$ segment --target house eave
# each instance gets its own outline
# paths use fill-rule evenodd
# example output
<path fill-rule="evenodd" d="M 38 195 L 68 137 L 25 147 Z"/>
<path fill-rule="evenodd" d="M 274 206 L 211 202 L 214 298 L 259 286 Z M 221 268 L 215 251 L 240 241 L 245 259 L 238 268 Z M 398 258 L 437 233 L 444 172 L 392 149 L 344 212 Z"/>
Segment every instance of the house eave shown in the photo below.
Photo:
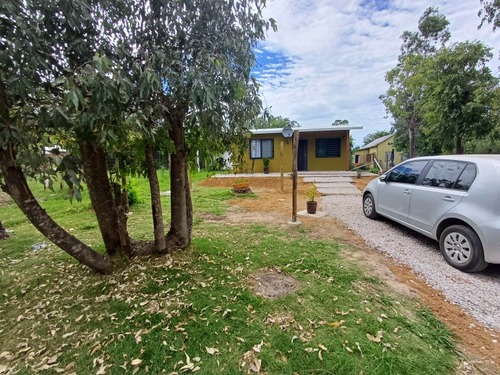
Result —
<path fill-rule="evenodd" d="M 313 128 L 307 127 L 301 127 L 293 128 L 293 130 L 297 130 L 301 133 L 324 132 L 346 131 L 363 129 L 363 126 L 330 126 L 328 127 L 317 127 Z M 248 130 L 255 135 L 268 134 L 281 134 L 284 128 L 265 128 L 263 129 L 252 129 Z"/>

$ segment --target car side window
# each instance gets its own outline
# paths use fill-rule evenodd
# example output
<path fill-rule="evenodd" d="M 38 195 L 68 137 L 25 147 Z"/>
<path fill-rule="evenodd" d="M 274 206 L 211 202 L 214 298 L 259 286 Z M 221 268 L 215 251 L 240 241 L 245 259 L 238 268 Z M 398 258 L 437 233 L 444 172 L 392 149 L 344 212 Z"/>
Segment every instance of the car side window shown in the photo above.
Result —
<path fill-rule="evenodd" d="M 470 187 L 476 176 L 476 167 L 472 164 L 468 164 L 459 177 L 456 183 L 453 187 L 454 189 L 463 190 L 468 190 Z"/>
<path fill-rule="evenodd" d="M 408 162 L 398 166 L 392 170 L 386 181 L 389 182 L 394 182 L 411 184 L 415 184 L 420 174 L 426 165 L 428 161 L 424 161 L 414 161 Z"/>
<path fill-rule="evenodd" d="M 458 178 L 464 170 L 468 164 L 462 162 L 448 161 L 435 161 L 427 173 L 423 181 L 422 180 L 422 185 L 426 186 L 430 186 L 442 188 L 446 188 L 451 189 L 455 184 Z"/>

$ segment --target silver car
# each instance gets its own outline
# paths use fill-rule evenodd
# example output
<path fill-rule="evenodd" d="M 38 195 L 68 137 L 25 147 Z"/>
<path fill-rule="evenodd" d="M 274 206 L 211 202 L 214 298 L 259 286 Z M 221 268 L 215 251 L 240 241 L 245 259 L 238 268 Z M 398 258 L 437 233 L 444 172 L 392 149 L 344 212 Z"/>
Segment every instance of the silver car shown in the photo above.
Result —
<path fill-rule="evenodd" d="M 450 265 L 465 272 L 479 272 L 485 269 L 489 263 L 500 263 L 500 155 L 451 155 L 443 156 L 422 157 L 410 159 L 396 166 L 368 184 L 363 192 L 363 211 L 365 216 L 374 220 L 380 215 L 384 216 L 435 240 L 439 241 L 441 253 Z"/>

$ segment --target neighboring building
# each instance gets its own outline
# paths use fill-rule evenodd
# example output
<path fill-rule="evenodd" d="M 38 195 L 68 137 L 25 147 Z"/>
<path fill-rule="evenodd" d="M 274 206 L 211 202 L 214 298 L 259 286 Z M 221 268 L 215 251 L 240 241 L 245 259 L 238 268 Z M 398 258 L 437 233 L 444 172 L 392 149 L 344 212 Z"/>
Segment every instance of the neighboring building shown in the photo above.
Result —
<path fill-rule="evenodd" d="M 362 126 L 333 126 L 318 128 L 309 128 L 301 127 L 292 129 L 299 131 L 298 158 L 298 171 L 320 171 L 349 170 L 349 140 L 350 130 L 357 129 L 362 129 Z M 248 152 L 244 155 L 240 165 L 236 164 L 239 171 L 247 173 L 261 173 L 263 169 L 263 158 L 270 158 L 270 172 L 280 172 L 281 164 L 280 149 L 283 142 L 283 166 L 284 172 L 292 172 L 292 137 L 286 138 L 283 134 L 283 128 L 251 130 L 248 146 Z"/>
<path fill-rule="evenodd" d="M 394 135 L 391 134 L 378 138 L 355 152 L 354 157 L 354 162 L 356 166 L 368 164 L 368 167 L 374 167 L 378 168 L 377 162 L 384 171 L 400 163 L 405 159 L 404 154 L 395 150 L 393 145 Z"/>

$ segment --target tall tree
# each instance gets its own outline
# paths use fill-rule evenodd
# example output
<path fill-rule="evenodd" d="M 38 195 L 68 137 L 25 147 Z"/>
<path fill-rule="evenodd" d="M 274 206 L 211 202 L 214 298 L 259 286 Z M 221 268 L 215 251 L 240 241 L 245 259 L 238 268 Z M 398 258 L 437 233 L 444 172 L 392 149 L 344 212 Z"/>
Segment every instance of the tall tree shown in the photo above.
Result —
<path fill-rule="evenodd" d="M 50 100 L 50 81 L 55 70 L 61 69 L 56 46 L 58 36 L 50 22 L 46 22 L 53 14 L 53 10 L 44 3 L 27 1 L 23 2 L 7 0 L 0 4 L 0 172 L 0 184 L 2 189 L 9 194 L 34 226 L 51 241 L 72 256 L 88 266 L 102 273 L 111 273 L 114 265 L 110 260 L 88 247 L 55 223 L 37 201 L 29 187 L 24 172 L 33 175 L 50 173 L 49 167 L 40 169 L 40 165 L 45 165 L 43 149 L 39 144 L 43 136 L 51 135 L 49 129 L 40 129 L 36 120 L 40 113 L 40 106 Z"/>
<path fill-rule="evenodd" d="M 495 127 L 496 123 L 494 116 L 495 91 L 498 87 L 498 79 L 492 75 L 486 64 L 492 58 L 491 49 L 478 42 L 465 42 L 455 44 L 448 48 L 443 48 L 432 58 L 426 61 L 421 73 L 425 81 L 425 102 L 423 106 L 426 122 L 425 132 L 430 142 L 441 145 L 443 151 L 449 152 L 453 151 L 458 154 L 464 154 L 466 141 L 477 139 L 487 136 Z"/>
<path fill-rule="evenodd" d="M 422 96 L 422 86 L 417 73 L 419 68 L 424 60 L 436 52 L 439 45 L 443 45 L 449 38 L 450 34 L 447 28 L 449 23 L 445 17 L 439 13 L 436 8 L 429 7 L 419 20 L 418 32 L 405 31 L 402 35 L 403 42 L 397 66 L 386 73 L 386 81 L 389 85 L 387 92 L 379 97 L 386 107 L 386 111 L 394 118 L 395 142 L 400 145 L 402 150 L 407 150 L 410 157 L 414 157 L 416 153 L 417 135 L 421 133 L 420 127 L 423 121 L 423 117 L 419 111 L 419 106 Z"/>
<path fill-rule="evenodd" d="M 152 119 L 151 129 L 162 127 L 167 131 L 172 145 L 171 164 L 171 226 L 166 238 L 166 251 L 185 248 L 190 243 L 192 223 L 192 208 L 188 177 L 188 161 L 193 151 L 187 146 L 186 138 L 195 135 L 204 140 L 206 145 L 212 145 L 221 138 L 238 136 L 243 137 L 249 120 L 257 115 L 260 109 L 260 102 L 257 95 L 257 84 L 250 76 L 250 69 L 254 62 L 252 48 L 258 39 L 263 39 L 268 25 L 262 17 L 261 11 L 265 2 L 260 0 L 234 2 L 221 0 L 181 0 L 177 1 L 137 0 L 135 4 L 137 17 L 131 22 L 132 29 L 130 42 L 136 58 L 136 70 L 146 75 L 156 75 L 161 86 L 154 92 L 143 111 L 159 111 L 163 117 Z"/>

